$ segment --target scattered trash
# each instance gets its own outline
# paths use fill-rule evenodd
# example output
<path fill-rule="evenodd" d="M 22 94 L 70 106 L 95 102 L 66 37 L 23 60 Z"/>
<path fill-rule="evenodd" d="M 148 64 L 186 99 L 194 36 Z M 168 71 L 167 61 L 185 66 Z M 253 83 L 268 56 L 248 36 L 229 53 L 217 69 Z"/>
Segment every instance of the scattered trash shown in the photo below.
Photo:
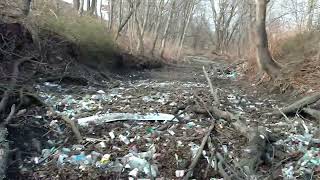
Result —
<path fill-rule="evenodd" d="M 185 175 L 185 170 L 176 170 L 175 173 L 176 177 L 180 178 L 179 177 L 181 178 L 182 177 Z"/>
<path fill-rule="evenodd" d="M 295 179 L 294 176 L 294 168 L 291 164 L 290 166 L 283 168 L 282 171 L 283 178 L 286 180 L 290 180 Z"/>
<path fill-rule="evenodd" d="M 127 145 L 131 143 L 130 142 L 129 140 L 126 136 L 120 135 L 119 135 L 119 139 Z"/>
<path fill-rule="evenodd" d="M 193 159 L 195 157 L 197 153 L 200 148 L 200 146 L 196 144 L 194 144 L 193 142 L 189 144 L 192 156 Z"/>
<path fill-rule="evenodd" d="M 125 161 L 129 166 L 125 166 L 131 169 L 137 169 L 141 172 L 143 172 L 147 175 L 149 176 L 156 177 L 157 175 L 157 169 L 155 165 L 151 165 L 147 160 L 137 157 L 130 153 L 124 157 Z"/>
<path fill-rule="evenodd" d="M 112 131 L 108 133 L 110 134 L 109 135 L 112 140 L 115 138 L 115 135 L 113 131 Z"/>

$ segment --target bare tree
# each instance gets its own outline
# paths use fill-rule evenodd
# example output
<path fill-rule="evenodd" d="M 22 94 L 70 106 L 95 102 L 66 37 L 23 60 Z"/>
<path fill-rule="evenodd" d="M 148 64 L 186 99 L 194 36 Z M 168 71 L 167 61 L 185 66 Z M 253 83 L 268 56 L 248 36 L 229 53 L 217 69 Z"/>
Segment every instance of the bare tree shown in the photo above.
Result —
<path fill-rule="evenodd" d="M 168 37 L 169 29 L 171 25 L 173 16 L 175 11 L 176 5 L 176 0 L 172 0 L 172 4 L 170 9 L 169 16 L 166 22 L 165 29 L 164 29 L 162 41 L 161 40 L 160 54 L 163 59 L 164 55 L 164 54 L 166 46 L 166 42 Z"/>
<path fill-rule="evenodd" d="M 161 26 L 160 27 L 161 22 L 161 18 L 163 17 L 164 4 L 164 0 L 160 0 L 160 3 L 159 1 L 157 8 L 156 6 L 157 11 L 156 20 L 155 32 L 153 33 L 154 35 L 154 39 L 152 44 L 151 53 L 152 57 L 154 54 L 154 53 L 158 39 L 159 39 L 160 30 Z"/>
<path fill-rule="evenodd" d="M 191 1 L 186 1 L 186 6 L 185 10 L 186 10 L 184 19 L 183 24 L 182 31 L 180 35 L 179 42 L 178 46 L 177 59 L 179 59 L 181 54 L 182 49 L 185 37 L 186 31 L 189 25 L 190 21 L 191 18 L 194 10 L 195 5 L 195 1 L 193 1 L 189 0 Z"/>
<path fill-rule="evenodd" d="M 136 6 L 136 9 L 134 5 L 134 4 L 131 0 L 127 0 L 127 3 L 128 1 L 130 8 L 128 9 L 130 9 L 128 14 L 122 23 L 119 24 L 119 25 L 115 39 L 116 40 L 117 40 L 120 34 L 124 27 L 125 27 L 132 16 L 137 8 L 138 7 L 139 7 L 141 3 L 139 0 Z"/>
<path fill-rule="evenodd" d="M 312 30 L 313 26 L 313 21 L 314 13 L 317 2 L 317 0 L 308 0 L 308 15 L 307 28 L 309 31 Z"/>
<path fill-rule="evenodd" d="M 115 0 L 110 0 L 109 3 L 109 29 L 111 30 L 113 27 L 114 14 Z"/>
<path fill-rule="evenodd" d="M 280 67 L 273 59 L 270 53 L 268 45 L 268 41 L 266 29 L 266 12 L 268 0 L 255 0 L 256 2 L 256 27 L 255 31 L 256 35 L 256 47 L 257 59 L 257 63 L 262 71 L 266 72 L 270 77 L 274 78 L 278 77 L 281 68 Z"/>

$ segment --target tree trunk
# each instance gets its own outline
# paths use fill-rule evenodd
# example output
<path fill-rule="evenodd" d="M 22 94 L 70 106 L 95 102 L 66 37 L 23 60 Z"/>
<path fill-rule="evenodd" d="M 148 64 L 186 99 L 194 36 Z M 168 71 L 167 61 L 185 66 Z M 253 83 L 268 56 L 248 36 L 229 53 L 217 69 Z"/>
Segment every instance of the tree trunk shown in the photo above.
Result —
<path fill-rule="evenodd" d="M 119 20 L 118 24 L 120 25 L 122 22 L 122 8 L 123 0 L 119 0 L 119 13 L 118 17 L 119 15 Z"/>
<path fill-rule="evenodd" d="M 103 21 L 103 17 L 104 19 L 103 14 L 102 8 L 103 4 L 103 0 L 100 0 L 100 10 L 99 8 L 100 12 L 100 17 L 102 23 Z"/>
<path fill-rule="evenodd" d="M 80 5 L 80 0 L 73 0 L 73 8 L 77 10 L 78 12 Z"/>
<path fill-rule="evenodd" d="M 155 37 L 152 45 L 151 52 L 152 57 L 154 54 L 155 49 L 158 39 L 159 39 L 160 29 L 161 25 L 160 27 L 161 18 L 163 13 L 164 7 L 164 0 L 160 0 L 158 8 L 158 12 L 156 20 L 156 23 L 155 32 L 153 33 Z"/>
<path fill-rule="evenodd" d="M 141 34 L 142 32 L 142 36 L 143 38 L 146 30 L 147 23 L 149 18 L 150 4 L 150 0 L 146 0 L 145 9 L 144 19 L 142 27 L 142 31 Z"/>
<path fill-rule="evenodd" d="M 173 0 L 172 2 L 172 6 L 170 10 L 170 14 L 165 26 L 165 28 L 163 36 L 161 43 L 160 54 L 163 59 L 164 57 L 164 53 L 166 45 L 167 37 L 168 39 L 168 34 L 171 23 L 174 13 L 176 4 L 176 0 Z"/>
<path fill-rule="evenodd" d="M 280 72 L 281 67 L 273 59 L 270 53 L 268 46 L 268 41 L 266 29 L 266 23 L 265 25 L 266 18 L 267 0 L 255 0 L 256 2 L 256 31 L 256 47 L 257 63 L 259 66 L 260 70 L 261 70 L 267 73 L 270 77 L 274 79 L 277 78 Z"/>
<path fill-rule="evenodd" d="M 25 1 L 24 8 L 24 15 L 28 16 L 27 15 L 29 14 L 31 6 L 31 0 L 25 0 L 24 3 Z"/>
<path fill-rule="evenodd" d="M 184 23 L 182 32 L 181 36 L 179 40 L 179 43 L 177 55 L 177 59 L 179 59 L 181 55 L 181 52 L 182 50 L 185 37 L 186 31 L 189 25 L 190 21 L 191 18 L 193 13 L 194 7 L 194 2 L 192 1 L 190 1 L 188 5 L 188 9 L 187 7 L 186 12 L 187 10 L 186 14 L 187 18 Z"/>
<path fill-rule="evenodd" d="M 140 26 L 140 23 L 138 17 L 138 6 L 140 5 L 136 4 L 135 7 L 135 15 L 134 17 L 137 35 L 138 37 L 138 42 L 137 49 L 139 53 L 139 54 L 143 55 L 144 53 L 144 48 L 143 33 L 143 26 Z"/>
<path fill-rule="evenodd" d="M 129 0 L 128 1 L 130 8 L 129 7 L 130 11 L 125 20 L 120 24 L 119 25 L 116 37 L 115 36 L 115 40 L 117 40 L 121 32 L 130 19 L 134 13 L 135 12 L 135 8 L 133 2 L 132 2 Z M 140 5 L 140 1 L 138 1 L 137 7 L 141 6 Z"/>
<path fill-rule="evenodd" d="M 97 0 L 92 0 L 92 1 L 89 11 L 89 13 L 92 17 L 94 14 L 97 10 Z"/>
<path fill-rule="evenodd" d="M 87 4 L 86 5 L 87 9 L 85 10 L 89 11 L 91 5 L 90 0 L 86 0 Z"/>
<path fill-rule="evenodd" d="M 80 4 L 78 12 L 79 15 L 83 15 L 84 7 L 84 0 L 80 0 Z"/>
<path fill-rule="evenodd" d="M 317 3 L 317 0 L 308 0 L 308 18 L 307 27 L 309 31 L 311 31 L 313 27 L 313 19 L 315 7 Z"/>
<path fill-rule="evenodd" d="M 114 14 L 114 5 L 115 1 L 113 0 L 108 1 L 110 2 L 109 7 L 110 12 L 109 13 L 109 29 L 112 30 L 113 26 L 113 22 L 114 16 L 113 18 Z"/>

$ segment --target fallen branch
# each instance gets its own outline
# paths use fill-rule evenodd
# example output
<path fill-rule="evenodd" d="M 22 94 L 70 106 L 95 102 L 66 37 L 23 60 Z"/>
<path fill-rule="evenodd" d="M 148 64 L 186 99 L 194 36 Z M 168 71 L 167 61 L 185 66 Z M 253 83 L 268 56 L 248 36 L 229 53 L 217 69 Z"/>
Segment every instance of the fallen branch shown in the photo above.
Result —
<path fill-rule="evenodd" d="M 203 139 L 199 149 L 198 149 L 197 153 L 189 167 L 188 170 L 187 174 L 185 175 L 183 179 L 186 180 L 188 180 L 191 176 L 195 167 L 197 164 L 199 160 L 205 145 L 206 145 L 206 144 L 211 133 L 215 127 L 215 120 L 210 127 L 206 135 Z"/>
<path fill-rule="evenodd" d="M 302 111 L 307 114 L 314 118 L 318 121 L 320 121 L 320 111 L 314 109 L 308 108 L 303 108 Z"/>
<path fill-rule="evenodd" d="M 208 83 L 210 90 L 211 93 L 214 99 L 215 104 L 219 104 L 218 91 L 217 89 L 215 90 L 214 91 L 213 86 L 210 78 L 204 66 L 203 67 L 203 71 Z"/>
<path fill-rule="evenodd" d="M 235 115 L 232 114 L 232 113 L 225 111 L 223 111 L 215 107 L 211 107 L 207 109 L 209 110 L 203 109 L 198 107 L 194 107 L 193 110 L 195 113 L 200 114 L 205 114 L 209 115 L 208 111 L 211 113 L 214 118 L 219 119 L 224 119 L 229 121 L 234 120 L 236 119 Z"/>
<path fill-rule="evenodd" d="M 320 99 L 320 92 L 318 92 L 312 95 L 308 96 L 307 96 L 299 100 L 288 106 L 282 108 L 281 111 L 285 114 L 295 113 L 297 111 L 307 106 L 316 102 Z M 281 115 L 281 112 L 277 111 L 271 113 L 271 115 Z"/>
<path fill-rule="evenodd" d="M 71 129 L 73 132 L 78 142 L 78 143 L 82 142 L 83 139 L 79 130 L 76 125 L 74 121 L 63 115 L 62 115 L 59 113 L 55 111 L 54 110 L 51 106 L 48 106 L 50 112 L 54 115 L 55 115 L 59 117 L 71 127 Z"/>

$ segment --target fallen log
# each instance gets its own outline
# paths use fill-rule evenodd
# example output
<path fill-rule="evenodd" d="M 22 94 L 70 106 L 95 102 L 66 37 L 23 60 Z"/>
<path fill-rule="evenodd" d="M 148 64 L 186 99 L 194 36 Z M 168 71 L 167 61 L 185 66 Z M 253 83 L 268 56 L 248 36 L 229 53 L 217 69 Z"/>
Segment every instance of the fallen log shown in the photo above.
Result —
<path fill-rule="evenodd" d="M 295 113 L 297 111 L 307 106 L 316 102 L 320 99 L 320 91 L 309 96 L 307 96 L 299 100 L 288 106 L 281 108 L 281 111 L 280 113 L 279 111 L 275 111 L 270 115 L 281 115 L 281 113 L 282 111 L 285 114 Z"/>
<path fill-rule="evenodd" d="M 320 121 L 320 111 L 314 109 L 308 108 L 303 108 L 302 111 L 307 114 L 314 118 L 318 121 Z"/>

